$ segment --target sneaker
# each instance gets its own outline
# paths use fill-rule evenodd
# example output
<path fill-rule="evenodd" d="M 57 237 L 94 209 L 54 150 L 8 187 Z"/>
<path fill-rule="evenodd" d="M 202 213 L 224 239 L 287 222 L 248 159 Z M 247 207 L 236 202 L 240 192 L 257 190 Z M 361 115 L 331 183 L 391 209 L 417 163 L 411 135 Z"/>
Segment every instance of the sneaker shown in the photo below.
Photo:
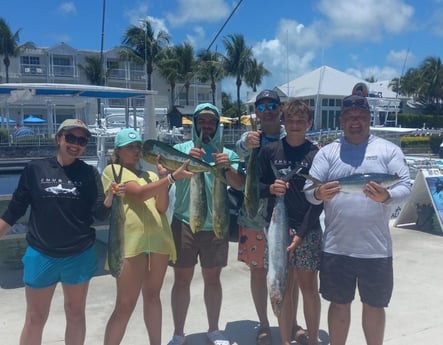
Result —
<path fill-rule="evenodd" d="M 230 342 L 224 335 L 220 330 L 215 330 L 215 331 L 207 333 L 207 337 L 211 343 L 211 344 L 216 345 L 230 345 Z"/>
<path fill-rule="evenodd" d="M 186 341 L 186 340 L 185 336 L 175 335 L 174 335 L 170 341 L 169 341 L 167 345 L 185 345 Z"/>

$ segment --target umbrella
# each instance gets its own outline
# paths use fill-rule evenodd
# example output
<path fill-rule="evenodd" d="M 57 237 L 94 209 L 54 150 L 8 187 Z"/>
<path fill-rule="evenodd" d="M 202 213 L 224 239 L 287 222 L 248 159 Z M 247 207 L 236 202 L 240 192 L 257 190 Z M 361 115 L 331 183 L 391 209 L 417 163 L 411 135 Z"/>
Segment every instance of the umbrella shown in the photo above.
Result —
<path fill-rule="evenodd" d="M 14 131 L 13 136 L 16 138 L 22 137 L 33 136 L 35 135 L 32 129 L 28 127 L 20 127 Z"/>
<path fill-rule="evenodd" d="M 24 119 L 23 122 L 23 123 L 32 124 L 36 124 L 43 123 L 47 122 L 45 120 L 40 118 L 33 115 L 30 115 Z"/>
<path fill-rule="evenodd" d="M 192 120 L 191 120 L 188 118 L 183 116 L 182 119 L 182 125 L 192 125 Z"/>
<path fill-rule="evenodd" d="M 15 124 L 16 122 L 15 120 L 11 119 L 10 118 L 8 122 L 8 119 L 6 117 L 0 116 L 0 123 L 4 123 Z"/>
<path fill-rule="evenodd" d="M 221 116 L 220 119 L 220 123 L 225 124 L 231 124 L 235 122 L 237 120 L 232 118 Z"/>
<path fill-rule="evenodd" d="M 255 118 L 251 119 L 251 116 L 247 115 L 242 115 L 241 118 L 241 123 L 247 126 L 252 126 L 254 120 L 255 123 L 256 119 Z"/>

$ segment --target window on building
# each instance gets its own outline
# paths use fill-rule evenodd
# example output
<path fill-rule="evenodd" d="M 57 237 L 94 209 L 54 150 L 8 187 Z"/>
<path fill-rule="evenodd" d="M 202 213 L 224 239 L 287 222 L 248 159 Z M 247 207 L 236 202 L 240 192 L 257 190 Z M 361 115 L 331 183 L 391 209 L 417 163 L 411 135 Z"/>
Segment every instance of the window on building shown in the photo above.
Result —
<path fill-rule="evenodd" d="M 323 98 L 322 101 L 322 106 L 326 106 L 324 107 L 328 106 L 329 100 L 328 98 Z"/>
<path fill-rule="evenodd" d="M 21 60 L 21 64 L 24 65 L 40 65 L 40 57 L 32 56 L 21 56 L 20 58 Z"/>
<path fill-rule="evenodd" d="M 53 64 L 56 66 L 71 66 L 71 59 L 68 57 L 54 57 L 53 60 Z"/>

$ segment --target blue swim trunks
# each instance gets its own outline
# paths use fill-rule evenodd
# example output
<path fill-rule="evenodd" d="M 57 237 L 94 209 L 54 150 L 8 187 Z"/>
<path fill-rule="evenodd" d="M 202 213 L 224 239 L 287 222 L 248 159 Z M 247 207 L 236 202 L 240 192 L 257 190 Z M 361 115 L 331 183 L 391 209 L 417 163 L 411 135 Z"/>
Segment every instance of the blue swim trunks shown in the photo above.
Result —
<path fill-rule="evenodd" d="M 60 282 L 67 284 L 74 285 L 85 283 L 91 279 L 95 273 L 97 268 L 97 256 L 96 247 L 93 246 L 81 253 L 71 256 L 59 258 L 52 257 L 41 253 L 30 246 L 28 246 L 22 261 L 24 265 L 24 274 L 23 278 L 24 284 L 32 288 L 37 289 L 47 288 Z"/>

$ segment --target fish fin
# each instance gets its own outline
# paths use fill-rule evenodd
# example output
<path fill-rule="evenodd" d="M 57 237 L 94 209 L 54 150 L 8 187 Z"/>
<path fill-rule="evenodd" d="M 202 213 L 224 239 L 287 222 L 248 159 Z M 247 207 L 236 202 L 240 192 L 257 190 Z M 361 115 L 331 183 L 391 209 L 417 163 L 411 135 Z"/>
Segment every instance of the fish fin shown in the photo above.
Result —
<path fill-rule="evenodd" d="M 309 180 L 313 183 L 312 185 L 308 187 L 303 189 L 303 192 L 305 192 L 316 188 L 322 184 L 319 180 L 315 178 L 308 174 L 304 174 L 297 171 L 297 173 L 298 175 L 303 177 L 307 180 Z"/>

